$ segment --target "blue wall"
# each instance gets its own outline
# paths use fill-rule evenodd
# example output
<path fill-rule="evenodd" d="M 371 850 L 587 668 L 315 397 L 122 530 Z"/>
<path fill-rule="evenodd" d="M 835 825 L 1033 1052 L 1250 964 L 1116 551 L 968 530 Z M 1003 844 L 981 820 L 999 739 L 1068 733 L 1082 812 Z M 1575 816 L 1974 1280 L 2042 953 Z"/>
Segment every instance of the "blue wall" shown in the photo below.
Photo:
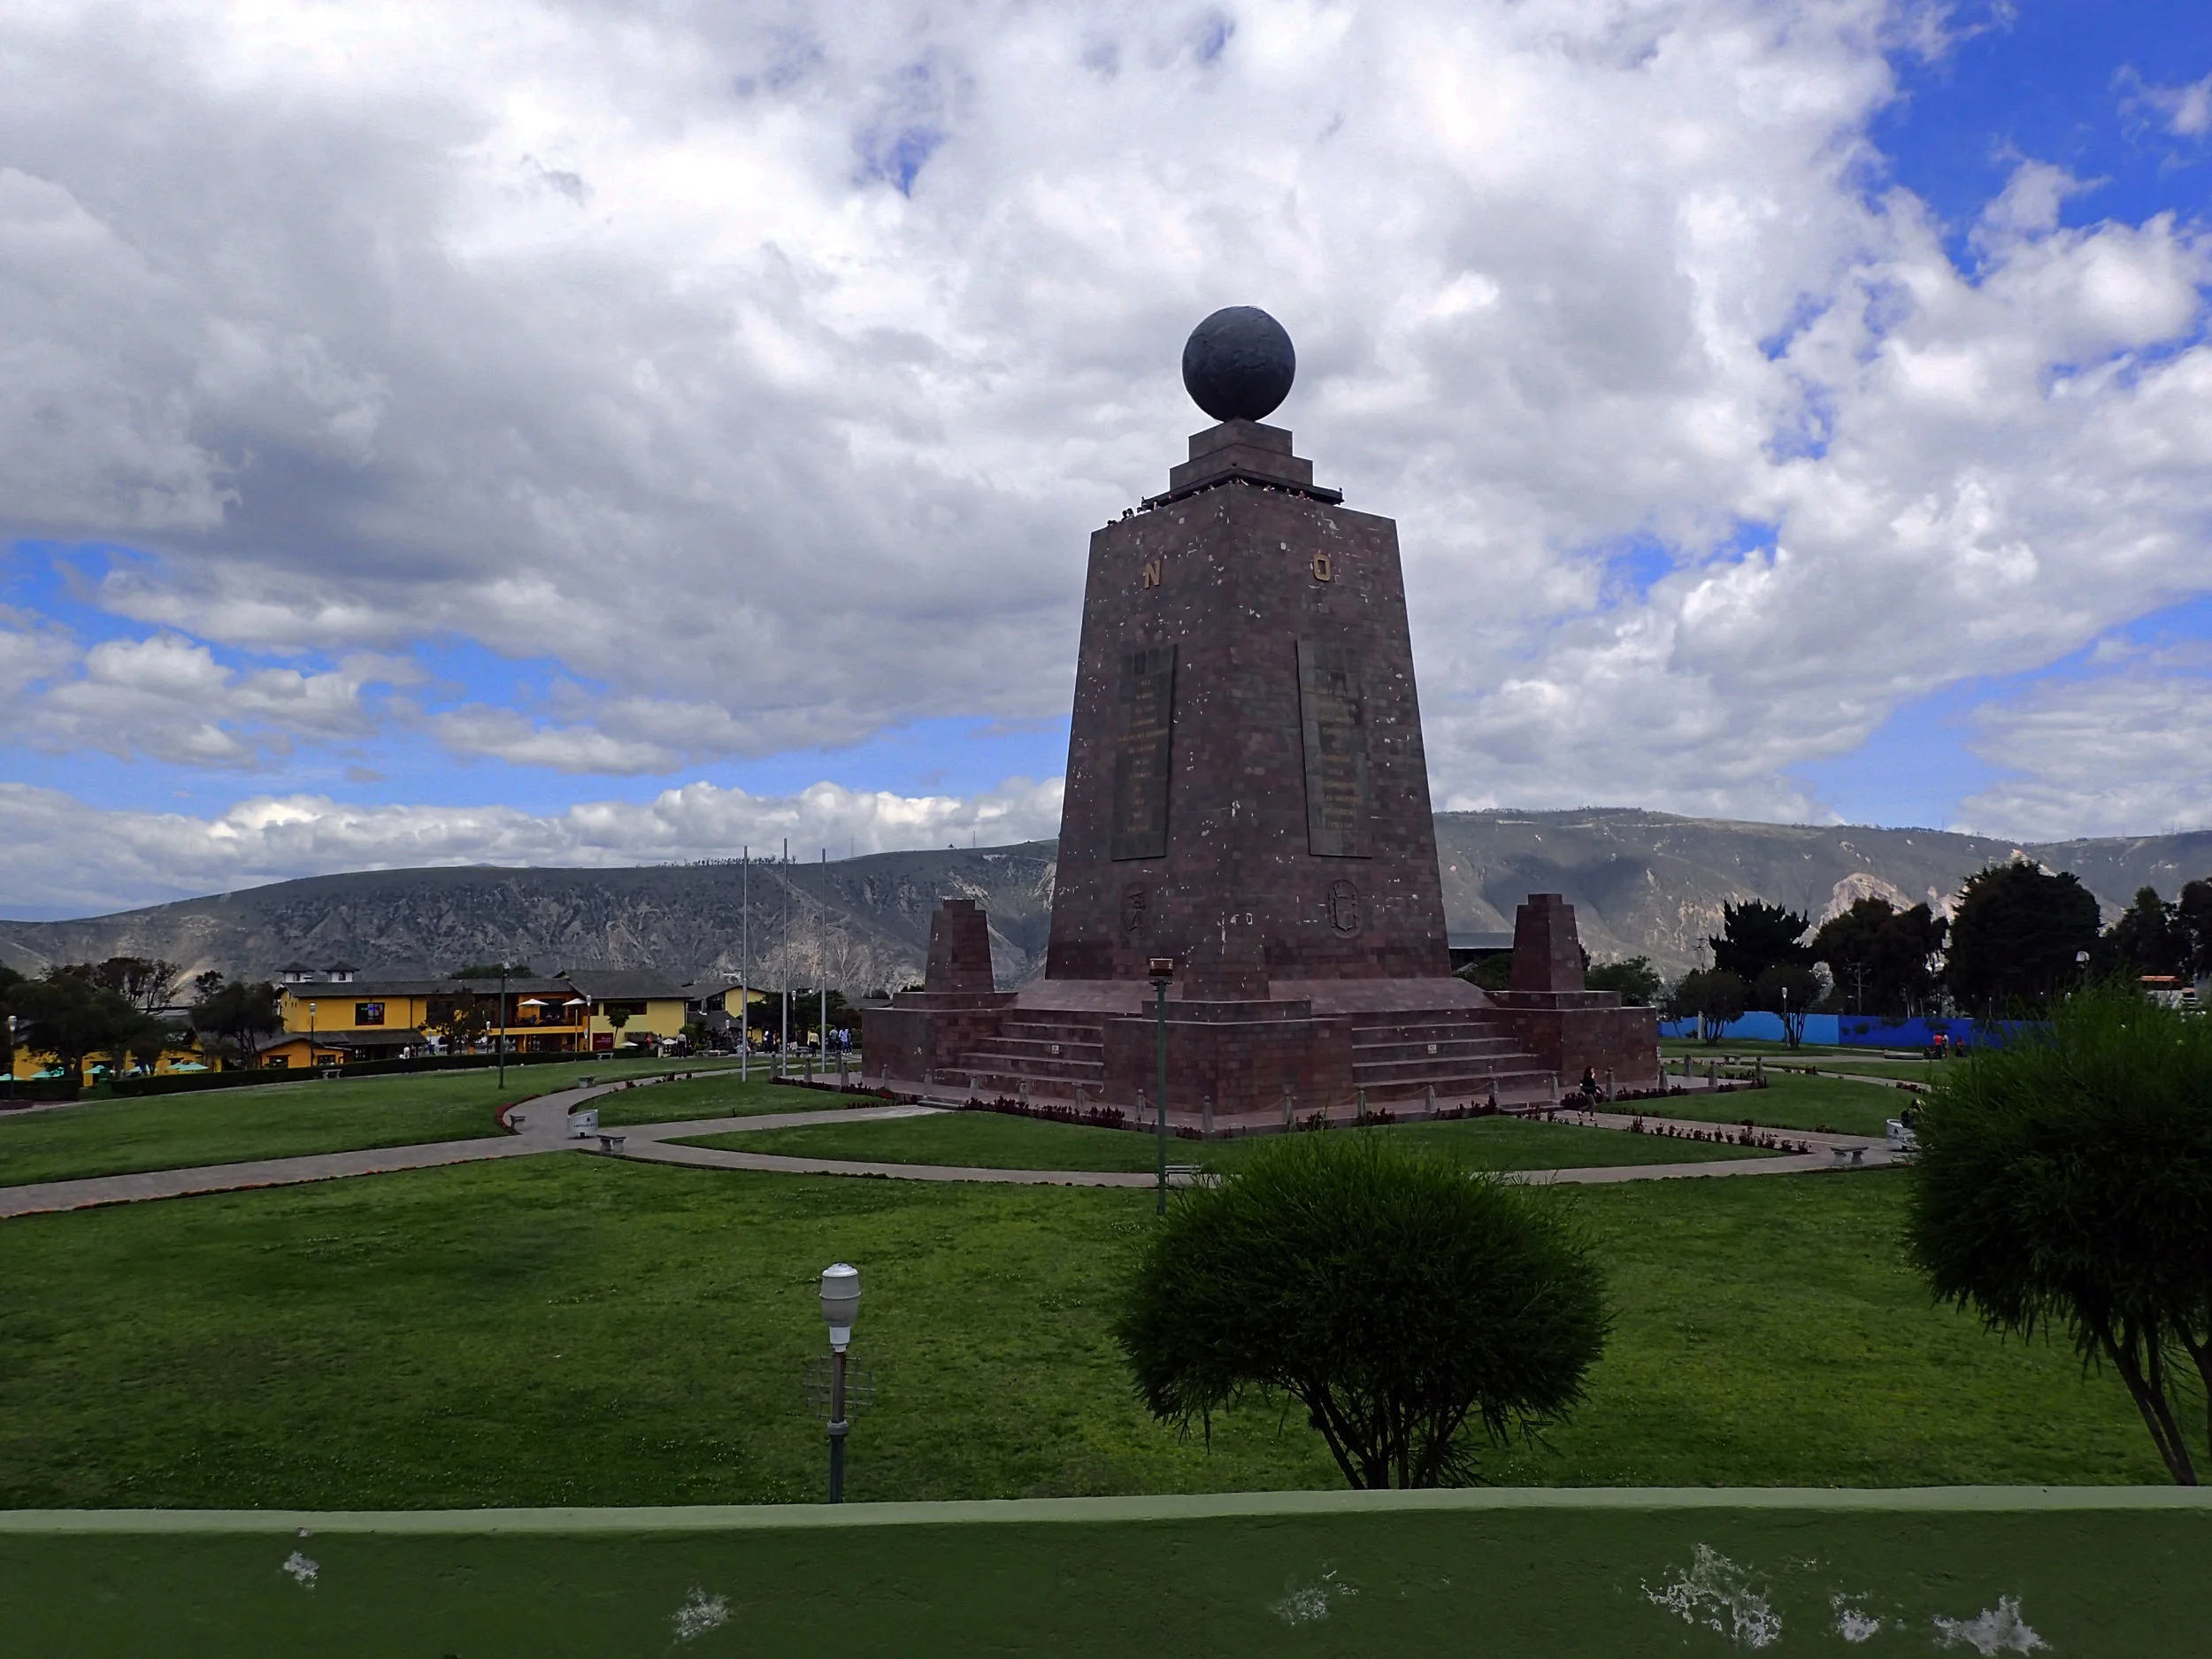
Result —
<path fill-rule="evenodd" d="M 1814 1015 L 1808 1017 L 1803 1041 L 1812 1044 L 1911 1049 L 1926 1048 L 1940 1032 L 1956 1047 L 1991 1042 L 2021 1024 L 2014 1021 L 1980 1022 L 1970 1018 L 1922 1018 L 1897 1019 L 1874 1016 Z M 1785 1041 L 1779 1016 L 1770 1013 L 1750 1013 L 1724 1027 L 1723 1041 Z M 1699 1035 L 1695 1020 L 1661 1022 L 1660 1033 L 1663 1037 L 1693 1039 Z"/>
<path fill-rule="evenodd" d="M 1782 1042 L 1786 1039 L 1779 1016 L 1770 1012 L 1752 1012 L 1730 1024 L 1724 1031 L 1724 1039 Z M 1814 1044 L 1832 1045 L 1839 1043 L 1837 1015 L 1808 1015 L 1802 1041 Z M 1694 1039 L 1699 1034 L 1694 1019 L 1661 1023 L 1661 1036 Z"/>

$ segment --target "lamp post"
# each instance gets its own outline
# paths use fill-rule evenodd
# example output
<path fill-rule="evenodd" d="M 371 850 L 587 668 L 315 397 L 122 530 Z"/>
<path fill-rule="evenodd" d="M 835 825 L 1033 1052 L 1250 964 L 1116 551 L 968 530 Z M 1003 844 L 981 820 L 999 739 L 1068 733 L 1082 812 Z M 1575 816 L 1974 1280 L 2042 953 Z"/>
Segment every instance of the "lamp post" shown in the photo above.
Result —
<path fill-rule="evenodd" d="M 311 1001 L 308 1005 L 310 1015 L 310 1032 L 309 1068 L 311 1071 L 316 1067 L 317 1026 L 318 1002 Z"/>
<path fill-rule="evenodd" d="M 503 1090 L 503 1079 L 507 1018 L 507 983 L 510 964 L 503 960 L 500 964 L 500 988 L 496 1018 L 496 1049 L 497 1087 Z"/>
<path fill-rule="evenodd" d="M 1172 957 L 1152 957 L 1148 962 L 1150 981 L 1156 992 L 1156 1079 L 1157 1110 L 1156 1134 L 1157 1187 L 1156 1214 L 1164 1215 L 1167 1205 L 1168 1123 L 1167 1110 L 1168 1056 L 1167 1023 L 1167 995 L 1175 967 Z"/>
<path fill-rule="evenodd" d="M 6 1018 L 8 1044 L 7 1050 L 7 1074 L 8 1097 L 12 1100 L 15 1094 L 15 1073 L 19 1024 L 18 1017 L 10 1013 Z"/>
<path fill-rule="evenodd" d="M 832 1355 L 829 1438 L 829 1502 L 843 1502 L 844 1442 L 849 1429 L 846 1405 L 847 1356 L 861 1294 L 859 1271 L 849 1264 L 839 1263 L 822 1271 L 818 1300 L 828 1327 Z"/>

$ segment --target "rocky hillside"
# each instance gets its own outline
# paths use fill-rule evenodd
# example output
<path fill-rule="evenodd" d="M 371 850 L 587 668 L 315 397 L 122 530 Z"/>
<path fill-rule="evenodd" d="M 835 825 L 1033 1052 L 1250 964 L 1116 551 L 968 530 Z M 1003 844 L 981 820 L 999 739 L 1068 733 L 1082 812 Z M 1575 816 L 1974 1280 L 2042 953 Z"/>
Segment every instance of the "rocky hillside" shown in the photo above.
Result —
<path fill-rule="evenodd" d="M 433 868 L 311 878 L 79 921 L 0 923 L 0 960 L 24 971 L 119 954 L 166 956 L 197 970 L 266 976 L 296 958 L 319 966 L 342 958 L 369 972 L 434 972 L 505 956 L 546 970 L 588 965 L 657 968 L 680 980 L 738 977 L 748 907 L 756 982 L 773 982 L 787 939 L 793 979 L 864 991 L 918 977 L 931 909 L 941 896 L 973 897 L 988 909 L 1002 983 L 1018 983 L 1041 971 L 1053 888 L 1054 844 L 1042 841 L 995 849 L 890 853 L 779 871 L 756 864 L 749 882 L 735 864 L 610 870 Z M 1441 814 L 1437 820 L 1447 911 L 1455 930 L 1505 931 L 1524 894 L 1558 890 L 1577 906 L 1586 944 L 1600 957 L 1644 953 L 1672 973 L 1692 964 L 1699 940 L 1718 929 L 1722 904 L 1755 896 L 1805 910 L 1817 920 L 1866 894 L 1941 905 L 1984 864 L 2022 855 L 2078 873 L 2113 913 L 2143 884 L 2172 896 L 2184 880 L 2212 873 L 2212 833 L 2030 845 L 1916 829 L 1796 826 L 1687 818 L 1632 810 Z"/>

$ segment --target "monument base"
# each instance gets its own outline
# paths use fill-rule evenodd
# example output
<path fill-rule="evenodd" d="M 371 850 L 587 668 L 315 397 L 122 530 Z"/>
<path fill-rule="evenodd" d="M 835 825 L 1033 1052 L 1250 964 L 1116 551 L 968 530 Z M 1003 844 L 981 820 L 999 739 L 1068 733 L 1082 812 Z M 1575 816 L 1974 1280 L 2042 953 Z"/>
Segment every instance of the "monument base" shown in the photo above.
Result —
<path fill-rule="evenodd" d="M 1552 895 L 1535 895 L 1518 918 L 1516 979 L 1548 987 L 1490 994 L 1450 976 L 1272 980 L 1256 972 L 1249 995 L 1231 993 L 1222 974 L 1179 979 L 1166 1000 L 1170 1117 L 1183 1126 L 1236 1128 L 1378 1112 L 1543 1104 L 1573 1092 L 1587 1071 L 1607 1094 L 1657 1086 L 1658 1055 L 1654 1010 L 1621 1006 L 1614 993 L 1584 991 L 1571 910 Z M 987 918 L 970 901 L 947 901 L 933 918 L 926 986 L 863 1013 L 867 1081 L 927 1099 L 1001 1099 L 1146 1113 L 1157 1087 L 1159 1030 L 1153 988 L 1143 980 L 1047 979 L 1012 993 L 991 989 Z M 1521 972 L 1523 950 L 1541 972 Z"/>
<path fill-rule="evenodd" d="M 1655 1032 L 1649 1010 L 1622 1009 L 1605 993 L 1493 998 L 1462 980 L 1448 979 L 1275 983 L 1265 998 L 1217 1000 L 1171 990 L 1166 1014 L 1171 1117 L 1203 1125 L 1394 1110 L 1542 1103 L 1571 1090 L 1587 1068 L 1614 1089 L 1648 1088 L 1657 1082 Z M 868 1080 L 904 1092 L 946 1099 L 995 1098 L 1147 1111 L 1156 1085 L 1158 1028 L 1150 987 L 1125 981 L 1043 981 L 1009 995 L 903 993 L 865 1016 Z"/>

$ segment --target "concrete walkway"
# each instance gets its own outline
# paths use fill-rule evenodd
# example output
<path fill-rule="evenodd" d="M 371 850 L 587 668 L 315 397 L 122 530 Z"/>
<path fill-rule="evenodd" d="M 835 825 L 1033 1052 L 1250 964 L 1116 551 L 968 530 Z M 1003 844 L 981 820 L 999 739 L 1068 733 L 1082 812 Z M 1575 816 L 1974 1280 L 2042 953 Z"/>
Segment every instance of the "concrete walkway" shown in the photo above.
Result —
<path fill-rule="evenodd" d="M 507 1112 L 515 1134 L 378 1148 L 342 1151 L 218 1165 L 102 1176 L 0 1188 L 0 1218 L 77 1210 L 137 1201 L 291 1185 L 570 1149 L 580 1144 L 565 1140 L 566 1111 L 588 1100 L 621 1088 L 616 1084 L 566 1090 L 520 1102 Z"/>
<path fill-rule="evenodd" d="M 652 1085 L 636 1080 L 565 1090 L 518 1103 L 506 1113 L 515 1134 L 0 1187 L 0 1218 L 156 1199 L 300 1184 L 500 1158 L 601 1149 L 601 1141 L 568 1137 L 568 1113 L 599 1097 Z M 896 1104 L 606 1126 L 603 1134 L 622 1140 L 616 1156 L 635 1161 L 779 1173 L 1040 1186 L 1142 1188 L 1157 1179 L 1150 1172 L 1027 1170 L 787 1156 L 678 1144 L 687 1138 L 838 1123 L 872 1122 L 941 1115 L 938 1106 Z M 1872 1137 L 1776 1131 L 1811 1148 L 1809 1152 L 1655 1164 L 1605 1165 L 1513 1172 L 1508 1179 L 1541 1184 L 1611 1184 L 1624 1181 L 1801 1172 L 1847 1167 L 1878 1168 L 1897 1161 L 1885 1141 Z M 1630 1116 L 1561 1109 L 1551 1121 L 1625 1132 Z M 1700 1143 L 1689 1136 L 1716 1125 L 1642 1116 L 1647 1133 L 1680 1132 L 1687 1152 Z M 1177 1162 L 1190 1162 L 1200 1143 L 1177 1142 Z"/>
<path fill-rule="evenodd" d="M 690 1166 L 817 1175 L 865 1176 L 904 1179 L 1109 1187 L 1151 1186 L 1157 1179 L 1154 1172 L 1049 1171 L 813 1158 L 676 1144 L 681 1139 L 799 1125 L 940 1115 L 939 1108 L 910 1105 L 777 1117 L 652 1125 L 628 1128 L 619 1156 Z M 1660 1179 L 1879 1167 L 1895 1161 L 1886 1141 L 1870 1137 L 1791 1131 L 1776 1134 L 1811 1147 L 1810 1151 L 1671 1164 L 1608 1165 L 1512 1172 L 1508 1179 L 1541 1184 L 1609 1184 L 1634 1179 Z M 1551 1121 L 1624 1133 L 1636 1119 L 1626 1114 L 1560 1111 Z M 1689 1136 L 1726 1126 L 1695 1121 L 1642 1117 L 1647 1137 L 1671 1128 L 1685 1137 L 1686 1151 L 1700 1143 Z M 1202 1144 L 1177 1141 L 1174 1161 L 1187 1164 L 1201 1155 Z"/>

